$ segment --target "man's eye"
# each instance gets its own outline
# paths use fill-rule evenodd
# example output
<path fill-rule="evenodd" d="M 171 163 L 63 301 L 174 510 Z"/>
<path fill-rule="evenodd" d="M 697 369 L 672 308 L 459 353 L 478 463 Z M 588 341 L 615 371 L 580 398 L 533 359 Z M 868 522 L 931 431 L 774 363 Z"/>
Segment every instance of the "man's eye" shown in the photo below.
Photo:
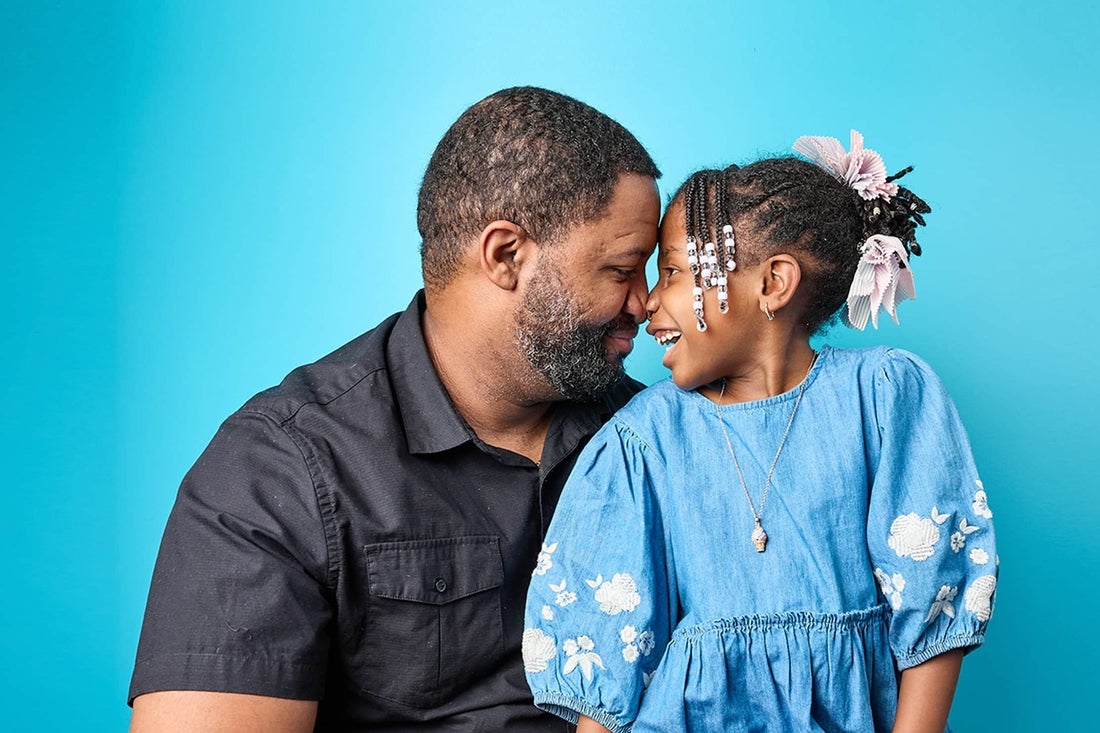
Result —
<path fill-rule="evenodd" d="M 632 279 L 636 274 L 636 270 L 634 269 L 613 268 L 613 271 L 618 275 L 625 279 Z"/>

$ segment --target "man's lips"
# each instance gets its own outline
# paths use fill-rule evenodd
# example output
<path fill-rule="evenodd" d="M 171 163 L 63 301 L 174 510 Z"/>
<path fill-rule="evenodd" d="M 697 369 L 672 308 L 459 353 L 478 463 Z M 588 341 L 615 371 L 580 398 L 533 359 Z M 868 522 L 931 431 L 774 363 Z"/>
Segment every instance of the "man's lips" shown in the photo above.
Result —
<path fill-rule="evenodd" d="M 633 339 L 637 336 L 638 328 L 635 324 L 618 326 L 607 333 L 605 337 L 605 343 L 611 352 L 618 355 L 624 356 L 630 353 L 633 348 Z"/>

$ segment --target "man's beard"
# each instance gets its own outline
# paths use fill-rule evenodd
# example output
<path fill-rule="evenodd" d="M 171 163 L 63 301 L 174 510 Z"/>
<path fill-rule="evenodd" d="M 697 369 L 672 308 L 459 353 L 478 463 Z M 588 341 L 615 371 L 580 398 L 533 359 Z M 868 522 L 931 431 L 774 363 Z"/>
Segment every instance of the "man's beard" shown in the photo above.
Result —
<path fill-rule="evenodd" d="M 597 325 L 585 324 L 582 319 L 582 308 L 553 265 L 545 265 L 534 276 L 516 318 L 517 342 L 530 364 L 549 381 L 552 387 L 567 399 L 586 399 L 596 397 L 625 374 L 621 358 L 607 359 L 604 339 L 608 334 L 623 327 L 627 317 L 622 316 L 607 323 Z"/>

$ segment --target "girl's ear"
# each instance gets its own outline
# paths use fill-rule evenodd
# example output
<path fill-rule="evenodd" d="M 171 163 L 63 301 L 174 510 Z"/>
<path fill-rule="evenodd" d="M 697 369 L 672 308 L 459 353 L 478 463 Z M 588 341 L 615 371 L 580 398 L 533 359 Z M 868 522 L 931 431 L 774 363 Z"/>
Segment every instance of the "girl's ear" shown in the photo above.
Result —
<path fill-rule="evenodd" d="M 774 256 L 764 263 L 763 272 L 764 273 L 761 297 L 761 310 L 766 312 L 777 313 L 792 302 L 801 280 L 801 269 L 797 259 L 788 254 L 783 253 Z"/>
<path fill-rule="evenodd" d="M 478 242 L 478 263 L 483 274 L 498 287 L 505 290 L 515 290 L 519 281 L 519 268 L 532 255 L 535 244 L 527 235 L 523 228 L 513 222 L 505 220 L 498 220 L 490 223 L 482 230 Z"/>

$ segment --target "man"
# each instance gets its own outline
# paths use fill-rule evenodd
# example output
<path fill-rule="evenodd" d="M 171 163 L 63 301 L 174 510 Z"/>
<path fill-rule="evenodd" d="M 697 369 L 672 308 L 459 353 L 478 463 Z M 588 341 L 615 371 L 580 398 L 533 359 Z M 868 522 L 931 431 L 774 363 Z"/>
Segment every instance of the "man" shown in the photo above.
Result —
<path fill-rule="evenodd" d="M 579 450 L 607 417 L 639 388 L 621 369 L 646 309 L 644 266 L 655 245 L 659 214 L 655 164 L 629 131 L 587 105 L 544 89 L 516 88 L 495 93 L 467 110 L 443 137 L 425 172 L 418 209 L 425 287 L 408 308 L 322 360 L 292 372 L 280 386 L 259 394 L 227 420 L 184 481 L 158 556 L 131 688 L 132 731 L 538 731 L 565 729 L 532 706 L 520 658 L 524 597 L 550 515 Z"/>

